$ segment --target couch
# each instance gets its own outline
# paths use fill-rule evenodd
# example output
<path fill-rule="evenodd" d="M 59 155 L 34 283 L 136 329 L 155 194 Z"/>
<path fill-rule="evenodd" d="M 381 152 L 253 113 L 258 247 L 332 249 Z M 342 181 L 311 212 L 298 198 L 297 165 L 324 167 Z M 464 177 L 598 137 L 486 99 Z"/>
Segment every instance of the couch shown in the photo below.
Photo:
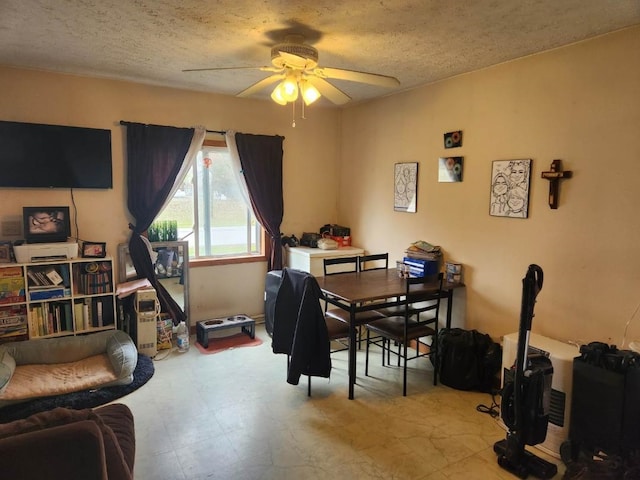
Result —
<path fill-rule="evenodd" d="M 27 418 L 0 425 L 0 476 L 5 479 L 36 480 L 34 479 L 132 480 L 135 456 L 135 439 L 133 414 L 125 404 L 111 404 L 99 408 L 78 410 L 59 408 L 33 415 Z"/>
<path fill-rule="evenodd" d="M 124 332 L 117 330 L 109 330 L 86 335 L 30 340 L 0 345 L 0 407 L 38 398 L 110 386 L 130 384 L 133 380 L 133 374 L 138 358 L 136 346 L 130 337 Z"/>

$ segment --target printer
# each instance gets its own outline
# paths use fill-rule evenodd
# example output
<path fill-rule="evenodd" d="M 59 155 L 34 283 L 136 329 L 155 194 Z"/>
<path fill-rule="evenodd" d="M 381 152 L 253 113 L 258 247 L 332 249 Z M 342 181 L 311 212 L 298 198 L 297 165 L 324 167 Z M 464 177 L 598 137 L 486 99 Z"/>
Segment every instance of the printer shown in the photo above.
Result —
<path fill-rule="evenodd" d="M 17 263 L 46 262 L 44 261 L 66 260 L 78 257 L 78 244 L 75 242 L 57 242 L 55 243 L 40 243 L 17 245 L 13 247 Z"/>

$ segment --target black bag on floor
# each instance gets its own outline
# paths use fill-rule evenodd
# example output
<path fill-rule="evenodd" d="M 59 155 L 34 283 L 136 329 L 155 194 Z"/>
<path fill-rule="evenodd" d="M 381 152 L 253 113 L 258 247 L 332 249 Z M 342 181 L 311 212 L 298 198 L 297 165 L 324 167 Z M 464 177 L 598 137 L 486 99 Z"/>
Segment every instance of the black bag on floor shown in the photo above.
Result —
<path fill-rule="evenodd" d="M 502 357 L 502 350 L 500 345 L 492 340 L 489 335 L 480 333 L 476 330 L 466 330 L 458 328 L 445 329 L 440 330 L 438 337 L 438 375 L 441 383 L 450 387 L 461 390 L 474 390 L 484 392 L 492 392 L 497 382 L 497 375 L 501 369 Z"/>

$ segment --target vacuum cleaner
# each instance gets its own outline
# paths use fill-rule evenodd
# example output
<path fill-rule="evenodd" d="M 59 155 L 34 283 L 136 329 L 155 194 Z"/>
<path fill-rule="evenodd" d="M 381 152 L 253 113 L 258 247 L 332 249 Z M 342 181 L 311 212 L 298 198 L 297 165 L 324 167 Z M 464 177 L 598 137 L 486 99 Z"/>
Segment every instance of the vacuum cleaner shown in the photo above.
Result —
<path fill-rule="evenodd" d="M 499 466 L 522 479 L 531 475 L 543 479 L 549 479 L 557 474 L 557 466 L 525 450 L 525 445 L 533 446 L 543 442 L 546 437 L 549 413 L 553 368 L 550 359 L 541 353 L 529 352 L 529 340 L 536 298 L 543 286 L 543 270 L 537 265 L 533 264 L 529 266 L 523 281 L 521 312 L 517 350 L 515 364 L 505 374 L 503 385 L 501 408 L 501 417 L 508 429 L 505 439 L 495 443 L 494 448 Z"/>

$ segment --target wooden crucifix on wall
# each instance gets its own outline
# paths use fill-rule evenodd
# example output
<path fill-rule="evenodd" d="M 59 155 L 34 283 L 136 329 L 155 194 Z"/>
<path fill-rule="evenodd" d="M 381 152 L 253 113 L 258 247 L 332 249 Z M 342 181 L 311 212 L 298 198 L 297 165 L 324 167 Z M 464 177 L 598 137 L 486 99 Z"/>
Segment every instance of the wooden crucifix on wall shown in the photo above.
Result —
<path fill-rule="evenodd" d="M 562 171 L 562 162 L 558 159 L 554 159 L 551 164 L 550 171 L 542 172 L 541 177 L 550 181 L 549 190 L 549 205 L 551 209 L 558 209 L 559 182 L 562 179 L 568 179 L 572 177 L 572 171 Z"/>

